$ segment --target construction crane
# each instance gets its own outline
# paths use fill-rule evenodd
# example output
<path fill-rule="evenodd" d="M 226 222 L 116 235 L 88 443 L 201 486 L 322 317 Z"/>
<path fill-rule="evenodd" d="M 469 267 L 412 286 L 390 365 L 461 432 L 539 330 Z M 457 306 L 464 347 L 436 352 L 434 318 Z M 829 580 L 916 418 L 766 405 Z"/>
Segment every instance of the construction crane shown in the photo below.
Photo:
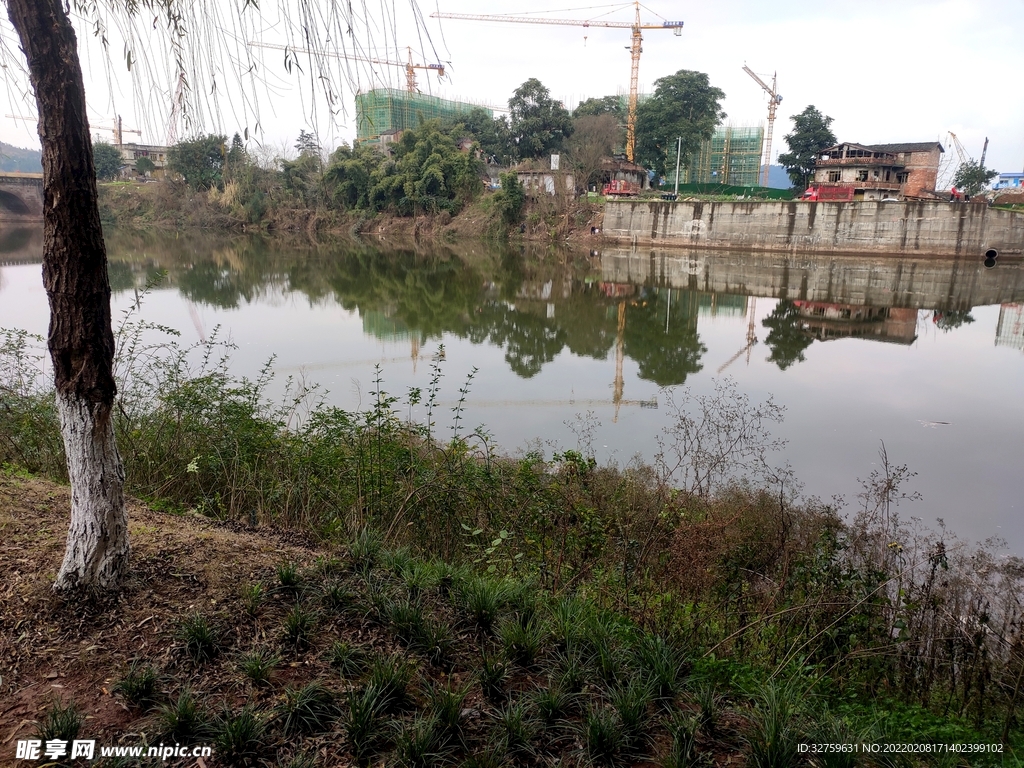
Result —
<path fill-rule="evenodd" d="M 314 52 L 318 55 L 324 55 L 334 58 L 405 68 L 406 74 L 406 90 L 410 93 L 417 92 L 416 69 L 422 69 L 436 72 L 439 78 L 445 77 L 445 68 L 443 64 L 417 64 L 413 62 L 411 47 L 407 47 L 408 57 L 406 62 L 393 61 L 347 54 Z M 256 47 L 282 50 L 293 53 L 315 53 L 309 50 L 292 46 L 252 42 L 249 44 Z"/>
<path fill-rule="evenodd" d="M 752 349 L 758 342 L 755 332 L 754 326 L 756 310 L 756 297 L 749 297 L 747 309 L 748 319 L 748 324 L 746 338 L 746 345 L 738 351 L 727 361 L 717 369 L 717 373 L 721 375 L 723 371 L 735 362 L 741 356 L 746 353 L 748 366 L 750 359 L 750 353 Z"/>
<path fill-rule="evenodd" d="M 985 137 L 983 148 L 979 162 L 979 165 L 983 170 L 986 157 L 989 142 L 989 138 Z"/>
<path fill-rule="evenodd" d="M 768 187 L 769 169 L 771 161 L 771 150 L 773 130 L 777 107 L 782 101 L 782 97 L 777 91 L 777 73 L 773 73 L 771 88 L 745 64 L 742 69 L 765 90 L 769 96 L 767 132 L 765 142 L 765 155 L 763 175 L 761 186 Z"/>
<path fill-rule="evenodd" d="M 488 15 L 445 13 L 437 12 L 431 14 L 431 18 L 538 24 L 612 28 L 627 28 L 631 30 L 631 56 L 632 62 L 627 121 L 626 155 L 629 162 L 634 162 L 635 144 L 639 62 L 642 49 L 642 29 L 671 29 L 677 37 L 681 35 L 684 22 L 663 20 L 662 24 L 642 24 L 640 16 L 640 1 L 634 0 L 635 21 L 631 23 L 606 21 L 530 17 L 503 15 Z"/>
<path fill-rule="evenodd" d="M 142 131 L 137 129 L 123 128 L 121 116 L 118 115 L 113 126 L 93 126 L 98 130 L 110 131 L 114 133 L 115 139 L 115 143 L 119 148 L 122 144 L 122 133 L 133 133 L 137 134 L 141 137 Z M 5 117 L 20 120 L 30 121 L 36 123 L 38 122 L 38 118 L 29 116 L 20 115 L 6 114 Z"/>

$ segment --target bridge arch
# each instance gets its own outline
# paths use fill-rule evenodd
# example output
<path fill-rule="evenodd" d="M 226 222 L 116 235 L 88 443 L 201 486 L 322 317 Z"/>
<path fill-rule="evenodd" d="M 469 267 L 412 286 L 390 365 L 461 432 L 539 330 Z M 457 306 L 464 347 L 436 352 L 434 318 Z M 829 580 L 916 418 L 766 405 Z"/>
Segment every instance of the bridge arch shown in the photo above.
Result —
<path fill-rule="evenodd" d="M 27 216 L 33 213 L 28 204 L 18 195 L 8 191 L 0 190 L 0 211 L 2 211 L 17 215 L 22 215 Z"/>

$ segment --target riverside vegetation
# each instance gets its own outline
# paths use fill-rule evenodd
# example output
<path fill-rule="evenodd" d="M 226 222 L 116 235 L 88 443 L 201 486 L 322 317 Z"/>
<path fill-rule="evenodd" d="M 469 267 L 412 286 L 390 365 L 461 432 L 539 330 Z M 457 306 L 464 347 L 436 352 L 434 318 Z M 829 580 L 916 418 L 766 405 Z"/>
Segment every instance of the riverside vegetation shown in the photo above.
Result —
<path fill-rule="evenodd" d="M 182 604 L 176 627 L 108 676 L 132 719 L 130 731 L 147 743 L 214 743 L 216 764 L 313 766 L 341 755 L 360 765 L 629 765 L 645 761 L 673 767 L 724 763 L 775 766 L 1018 764 L 1024 647 L 1020 560 L 963 544 L 946 530 L 917 530 L 897 513 L 912 474 L 884 454 L 852 513 L 843 518 L 843 503 L 800 498 L 789 472 L 771 465 L 771 428 L 784 414 L 774 402 L 751 403 L 726 379 L 708 397 L 668 392 L 670 416 L 655 463 L 599 467 L 590 450 L 590 422 L 579 419 L 577 450 L 509 457 L 496 452 L 485 429 L 467 429 L 466 381 L 445 433 L 436 425 L 443 370 L 436 360 L 428 388 L 390 396 L 379 374 L 370 410 L 354 414 L 323 405 L 314 389 L 293 385 L 282 404 L 267 401 L 269 369 L 252 381 L 229 373 L 229 347 L 216 340 L 182 349 L 171 331 L 128 316 L 119 330 L 117 434 L 131 491 L 171 515 L 194 513 L 247 530 L 293 530 L 315 538 L 323 554 L 304 563 L 283 559 L 221 600 Z M 0 335 L 0 459 L 9 470 L 65 481 L 67 477 L 52 394 L 40 379 L 38 342 L 20 331 Z M 999 744 L 1002 753 L 801 754 L 799 743 Z M 37 726 L 43 738 L 68 738 L 81 728 L 87 709 L 67 699 L 53 701 Z M 422 424 L 403 416 L 416 404 L 427 410 Z"/>

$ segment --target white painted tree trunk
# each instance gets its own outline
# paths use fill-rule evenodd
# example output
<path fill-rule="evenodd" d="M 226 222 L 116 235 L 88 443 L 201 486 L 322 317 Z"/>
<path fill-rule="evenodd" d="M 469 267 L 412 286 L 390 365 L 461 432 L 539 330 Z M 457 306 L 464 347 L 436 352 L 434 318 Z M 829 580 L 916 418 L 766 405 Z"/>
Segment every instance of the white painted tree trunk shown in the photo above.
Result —
<path fill-rule="evenodd" d="M 127 514 L 123 496 L 124 474 L 123 463 L 116 446 L 112 418 L 108 408 L 71 393 L 58 392 L 57 405 L 68 463 L 69 476 L 72 490 L 71 517 L 64 559 L 53 588 L 59 592 L 73 592 L 81 589 L 106 590 L 119 587 L 126 573 L 130 551 Z"/>

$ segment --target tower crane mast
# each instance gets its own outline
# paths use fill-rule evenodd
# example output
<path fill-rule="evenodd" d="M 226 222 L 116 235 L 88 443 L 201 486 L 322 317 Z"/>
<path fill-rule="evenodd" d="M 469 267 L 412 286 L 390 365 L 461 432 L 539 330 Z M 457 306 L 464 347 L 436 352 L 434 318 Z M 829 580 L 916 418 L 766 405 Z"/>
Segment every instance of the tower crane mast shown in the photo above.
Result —
<path fill-rule="evenodd" d="M 437 72 L 439 78 L 443 78 L 445 74 L 445 68 L 443 64 L 418 64 L 413 62 L 411 47 L 407 47 L 408 57 L 406 62 L 395 61 L 347 54 L 315 52 L 319 55 L 324 55 L 335 58 L 404 68 L 406 73 L 406 90 L 410 93 L 417 92 L 416 69 L 422 69 Z M 251 42 L 250 45 L 263 48 L 281 50 L 294 53 L 315 53 L 307 49 L 284 45 L 265 43 Z"/>
<path fill-rule="evenodd" d="M 659 24 L 645 24 L 640 21 L 640 0 L 634 0 L 635 19 L 632 23 L 607 21 L 532 17 L 523 16 L 501 15 L 462 14 L 436 12 L 431 14 L 431 18 L 537 24 L 609 28 L 623 28 L 631 30 L 631 73 L 627 120 L 626 155 L 630 162 L 634 162 L 635 148 L 639 61 L 642 50 L 642 29 L 672 29 L 676 36 L 681 36 L 684 22 L 666 20 Z"/>
<path fill-rule="evenodd" d="M 756 74 L 745 64 L 742 69 L 769 94 L 768 121 L 765 142 L 765 152 L 763 176 L 761 186 L 768 187 L 769 169 L 771 161 L 771 149 L 774 123 L 778 105 L 782 102 L 782 97 L 777 91 L 777 73 L 773 73 L 772 83 L 770 87 Z"/>

